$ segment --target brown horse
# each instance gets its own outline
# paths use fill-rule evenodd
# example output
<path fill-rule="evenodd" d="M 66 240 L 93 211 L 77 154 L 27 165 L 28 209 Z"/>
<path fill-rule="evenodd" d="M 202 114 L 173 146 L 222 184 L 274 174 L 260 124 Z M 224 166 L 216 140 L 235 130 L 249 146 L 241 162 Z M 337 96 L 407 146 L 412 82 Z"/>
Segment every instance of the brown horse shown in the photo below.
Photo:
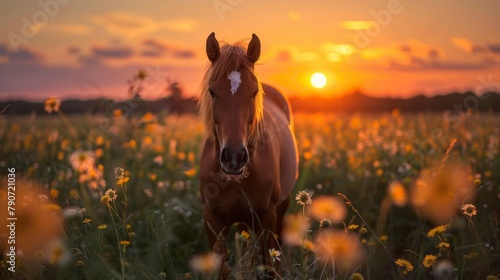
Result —
<path fill-rule="evenodd" d="M 260 55 L 260 40 L 254 33 L 247 49 L 237 43 L 220 47 L 213 32 L 207 39 L 206 52 L 210 62 L 204 77 L 199 103 L 200 115 L 206 130 L 206 136 L 202 144 L 200 167 L 200 188 L 204 209 L 204 218 L 206 233 L 214 251 L 222 257 L 221 279 L 227 277 L 229 272 L 225 241 L 232 223 L 240 223 L 249 225 L 257 236 L 268 233 L 275 233 L 280 236 L 283 224 L 283 217 L 288 207 L 290 194 L 296 182 L 298 173 L 298 152 L 294 134 L 291 110 L 288 100 L 277 90 L 260 82 L 254 72 L 254 66 Z M 267 264 L 271 264 L 268 249 L 277 248 L 274 236 L 268 238 L 261 238 L 261 249 Z"/>

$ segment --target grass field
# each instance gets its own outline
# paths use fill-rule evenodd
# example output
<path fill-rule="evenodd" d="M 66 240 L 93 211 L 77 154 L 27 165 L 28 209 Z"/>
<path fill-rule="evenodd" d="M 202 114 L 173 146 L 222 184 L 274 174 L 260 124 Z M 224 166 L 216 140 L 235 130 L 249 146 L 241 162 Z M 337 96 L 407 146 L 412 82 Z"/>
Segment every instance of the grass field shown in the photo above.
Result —
<path fill-rule="evenodd" d="M 281 245 L 275 264 L 283 279 L 352 279 L 496 279 L 500 276 L 500 237 L 498 216 L 500 208 L 500 116 L 492 114 L 465 114 L 451 121 L 442 114 L 423 114 L 407 115 L 395 111 L 385 114 L 318 115 L 295 115 L 295 123 L 300 155 L 300 170 L 298 182 L 292 194 L 288 230 L 290 245 Z M 116 110 L 107 116 L 67 116 L 61 113 L 44 116 L 0 116 L 0 153 L 2 246 L 6 246 L 7 175 L 14 172 L 16 177 L 15 201 L 16 229 L 16 273 L 9 271 L 8 247 L 3 247 L 0 268 L 1 279 L 213 279 L 217 276 L 211 272 L 218 262 L 210 252 L 204 229 L 198 187 L 198 151 L 202 136 L 202 127 L 195 116 L 132 115 Z M 253 252 L 256 235 L 239 232 L 233 227 L 229 243 L 229 256 L 234 276 L 242 279 L 256 273 L 248 270 L 248 254 Z M 295 195 L 304 190 L 301 204 L 295 200 Z M 308 195 L 312 196 L 312 204 L 307 204 Z"/>

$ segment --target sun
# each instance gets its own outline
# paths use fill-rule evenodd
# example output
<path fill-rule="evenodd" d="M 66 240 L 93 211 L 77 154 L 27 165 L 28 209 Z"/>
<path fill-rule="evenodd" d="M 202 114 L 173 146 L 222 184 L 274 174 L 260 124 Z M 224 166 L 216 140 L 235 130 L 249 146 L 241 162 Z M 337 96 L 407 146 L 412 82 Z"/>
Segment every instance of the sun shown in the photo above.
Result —
<path fill-rule="evenodd" d="M 325 87 L 327 80 L 326 76 L 322 73 L 321 72 L 317 72 L 312 75 L 310 80 L 313 87 L 318 88 L 318 89 L 321 88 Z"/>

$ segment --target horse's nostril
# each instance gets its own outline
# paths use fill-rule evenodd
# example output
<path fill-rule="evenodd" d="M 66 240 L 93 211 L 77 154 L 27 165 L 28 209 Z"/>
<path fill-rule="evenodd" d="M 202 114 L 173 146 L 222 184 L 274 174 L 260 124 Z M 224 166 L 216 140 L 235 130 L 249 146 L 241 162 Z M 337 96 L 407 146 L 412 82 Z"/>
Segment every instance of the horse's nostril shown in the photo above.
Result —
<path fill-rule="evenodd" d="M 248 152 L 246 148 L 243 148 L 242 153 L 241 159 L 240 163 L 242 166 L 247 164 L 249 160 Z"/>
<path fill-rule="evenodd" d="M 220 159 L 221 162 L 225 164 L 225 163 L 229 162 L 231 157 L 230 157 L 228 149 L 224 148 L 223 148 L 221 152 Z"/>

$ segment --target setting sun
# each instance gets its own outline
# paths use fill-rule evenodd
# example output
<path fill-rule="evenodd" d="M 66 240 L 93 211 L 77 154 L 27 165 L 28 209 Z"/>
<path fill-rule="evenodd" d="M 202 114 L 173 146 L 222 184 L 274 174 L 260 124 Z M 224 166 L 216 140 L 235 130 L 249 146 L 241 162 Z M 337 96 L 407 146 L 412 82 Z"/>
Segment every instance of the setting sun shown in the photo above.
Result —
<path fill-rule="evenodd" d="M 325 75 L 323 73 L 317 72 L 312 75 L 310 80 L 313 87 L 317 88 L 321 88 L 325 87 L 326 83 L 327 83 L 327 79 Z"/>

